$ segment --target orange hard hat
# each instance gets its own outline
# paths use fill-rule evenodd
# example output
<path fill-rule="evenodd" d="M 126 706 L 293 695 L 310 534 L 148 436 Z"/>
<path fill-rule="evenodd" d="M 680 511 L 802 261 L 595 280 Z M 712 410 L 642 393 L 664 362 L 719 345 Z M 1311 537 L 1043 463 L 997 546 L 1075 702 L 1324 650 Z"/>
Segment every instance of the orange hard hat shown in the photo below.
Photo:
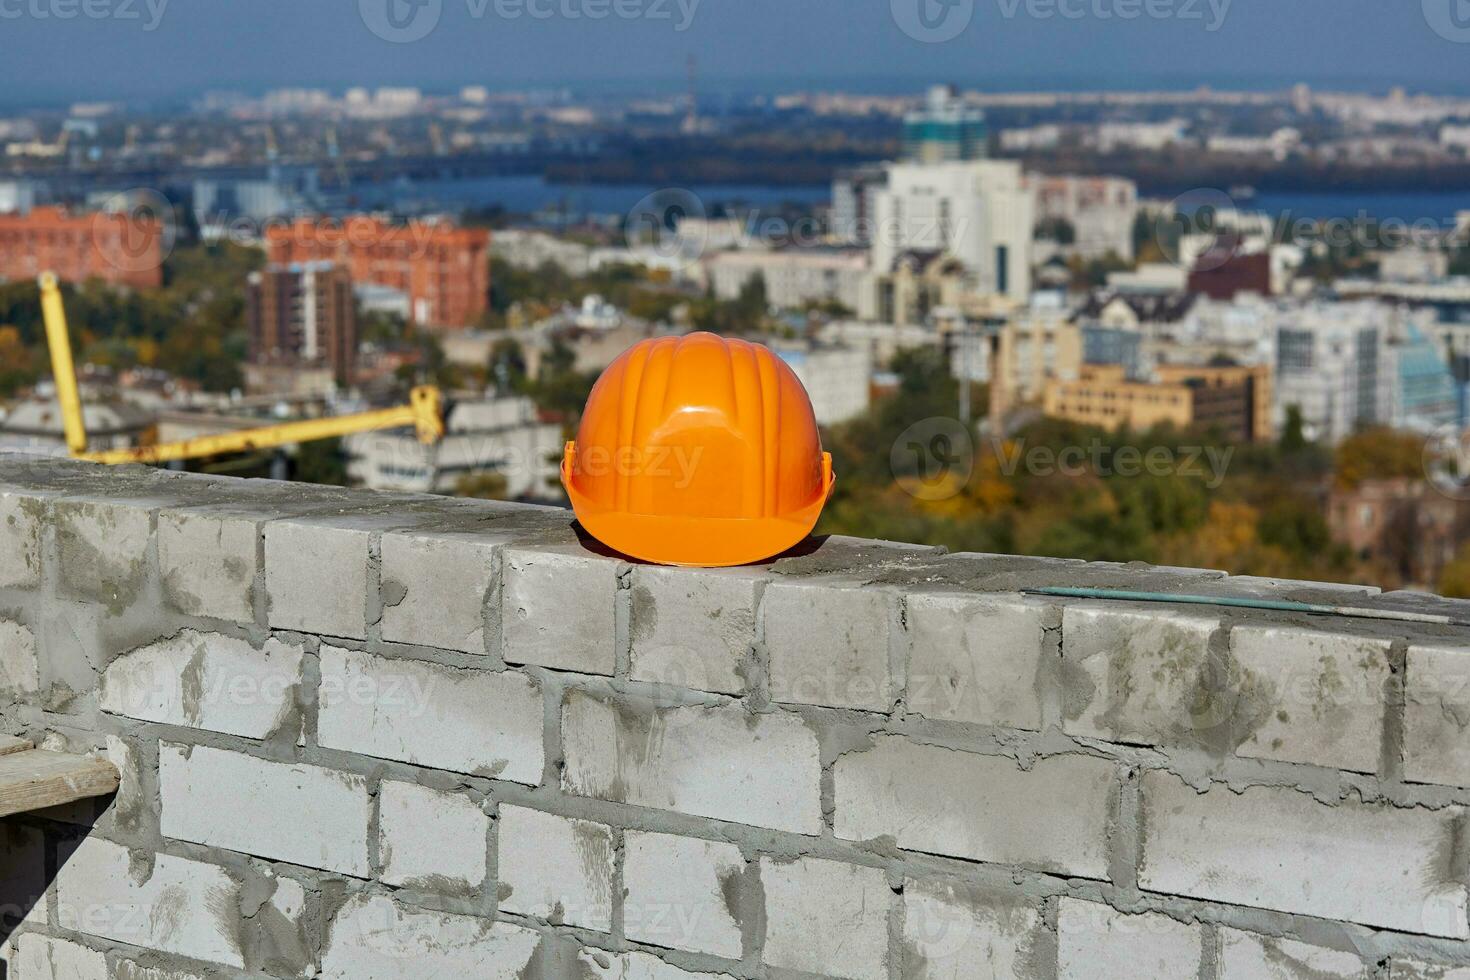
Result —
<path fill-rule="evenodd" d="M 781 553 L 809 534 L 834 487 L 830 454 L 824 453 L 809 397 L 791 368 L 763 345 L 701 333 L 639 341 L 607 367 L 591 391 L 575 441 L 566 445 L 561 477 L 579 521 L 590 534 L 609 547 L 638 559 L 670 565 L 727 566 L 755 562 Z"/>

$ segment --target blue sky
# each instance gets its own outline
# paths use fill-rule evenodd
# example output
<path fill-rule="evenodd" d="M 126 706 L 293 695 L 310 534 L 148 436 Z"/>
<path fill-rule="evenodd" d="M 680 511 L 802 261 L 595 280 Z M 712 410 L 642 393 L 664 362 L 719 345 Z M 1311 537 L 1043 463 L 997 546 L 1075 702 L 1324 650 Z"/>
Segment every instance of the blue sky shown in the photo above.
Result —
<path fill-rule="evenodd" d="M 475 82 L 498 87 L 681 82 L 687 56 L 696 55 L 708 88 L 816 83 L 902 89 L 941 79 L 1000 88 L 1184 85 L 1275 86 L 1292 80 L 1379 88 L 1394 83 L 1449 90 L 1470 85 L 1470 0 L 0 0 L 0 100 L 8 102 L 118 96 L 172 97 L 212 88 L 261 89 L 289 85 L 409 84 L 435 90 Z M 423 38 L 396 43 L 378 35 L 412 36 L 431 26 Z"/>

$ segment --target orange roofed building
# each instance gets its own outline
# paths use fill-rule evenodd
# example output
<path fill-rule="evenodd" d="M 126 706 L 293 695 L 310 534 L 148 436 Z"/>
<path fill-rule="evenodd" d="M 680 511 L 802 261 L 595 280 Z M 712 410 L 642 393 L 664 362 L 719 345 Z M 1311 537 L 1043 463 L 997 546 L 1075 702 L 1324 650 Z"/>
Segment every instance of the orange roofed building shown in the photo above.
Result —
<path fill-rule="evenodd" d="M 59 207 L 38 207 L 25 214 L 13 213 L 0 214 L 0 278 L 11 280 L 33 279 L 43 271 L 53 271 L 61 281 L 80 282 L 94 278 L 113 284 L 141 288 L 162 286 L 165 230 L 161 222 L 141 215 L 109 212 L 73 213 Z"/>
<path fill-rule="evenodd" d="M 415 222 L 405 225 L 391 225 L 370 216 L 357 216 L 341 222 L 302 219 L 289 226 L 270 228 L 267 237 L 270 263 L 284 265 L 332 260 L 348 268 L 354 282 L 372 283 L 400 291 L 409 297 L 410 320 L 425 327 L 463 328 L 475 325 L 487 309 L 489 285 L 488 230 L 460 228 L 452 224 Z"/>

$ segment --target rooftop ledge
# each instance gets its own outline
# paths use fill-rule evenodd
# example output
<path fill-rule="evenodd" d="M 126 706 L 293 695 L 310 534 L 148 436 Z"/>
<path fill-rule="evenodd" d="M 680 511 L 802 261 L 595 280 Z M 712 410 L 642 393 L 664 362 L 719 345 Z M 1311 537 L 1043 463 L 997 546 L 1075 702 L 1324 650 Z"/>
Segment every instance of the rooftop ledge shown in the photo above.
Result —
<path fill-rule="evenodd" d="M 122 775 L 119 791 L 63 818 L 51 813 L 0 820 L 0 851 L 34 831 L 55 847 L 56 820 L 90 826 L 70 862 L 37 858 L 61 896 L 33 925 L 49 956 L 125 958 L 141 950 L 165 967 L 327 977 L 522 974 L 504 964 L 583 964 L 591 977 L 763 977 L 771 970 L 861 978 L 959 976 L 974 962 L 1008 963 L 1041 980 L 1084 975 L 1086 963 L 1164 962 L 1168 976 L 1256 976 L 1285 956 L 1326 977 L 1390 967 L 1394 978 L 1445 977 L 1470 963 L 1470 858 L 1463 829 L 1470 787 L 1470 603 L 1424 595 L 1184 569 L 978 554 L 842 537 L 818 538 L 766 564 L 716 570 L 651 567 L 605 551 L 556 508 L 230 479 L 0 454 L 0 732 L 54 752 L 106 756 Z M 109 907 L 150 905 L 164 886 L 190 896 L 182 923 L 142 936 L 100 917 L 78 931 L 57 918 L 71 897 L 99 894 Z M 692 932 L 663 936 L 642 913 L 672 904 Z M 976 923 L 963 942 L 934 935 L 927 917 Z M 237 920 L 219 912 L 225 892 L 256 896 Z"/>

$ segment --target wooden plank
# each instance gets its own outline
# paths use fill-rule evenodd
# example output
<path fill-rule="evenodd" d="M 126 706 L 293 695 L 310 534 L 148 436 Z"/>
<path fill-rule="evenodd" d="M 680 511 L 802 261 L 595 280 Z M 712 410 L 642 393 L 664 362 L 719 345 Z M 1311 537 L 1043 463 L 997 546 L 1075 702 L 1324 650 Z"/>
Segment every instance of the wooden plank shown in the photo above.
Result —
<path fill-rule="evenodd" d="M 108 794 L 118 789 L 119 777 L 116 768 L 104 760 L 92 757 L 33 749 L 0 756 L 0 817 L 26 812 Z"/>
<path fill-rule="evenodd" d="M 31 750 L 35 745 L 30 741 L 12 736 L 0 735 L 0 756 Z"/>

